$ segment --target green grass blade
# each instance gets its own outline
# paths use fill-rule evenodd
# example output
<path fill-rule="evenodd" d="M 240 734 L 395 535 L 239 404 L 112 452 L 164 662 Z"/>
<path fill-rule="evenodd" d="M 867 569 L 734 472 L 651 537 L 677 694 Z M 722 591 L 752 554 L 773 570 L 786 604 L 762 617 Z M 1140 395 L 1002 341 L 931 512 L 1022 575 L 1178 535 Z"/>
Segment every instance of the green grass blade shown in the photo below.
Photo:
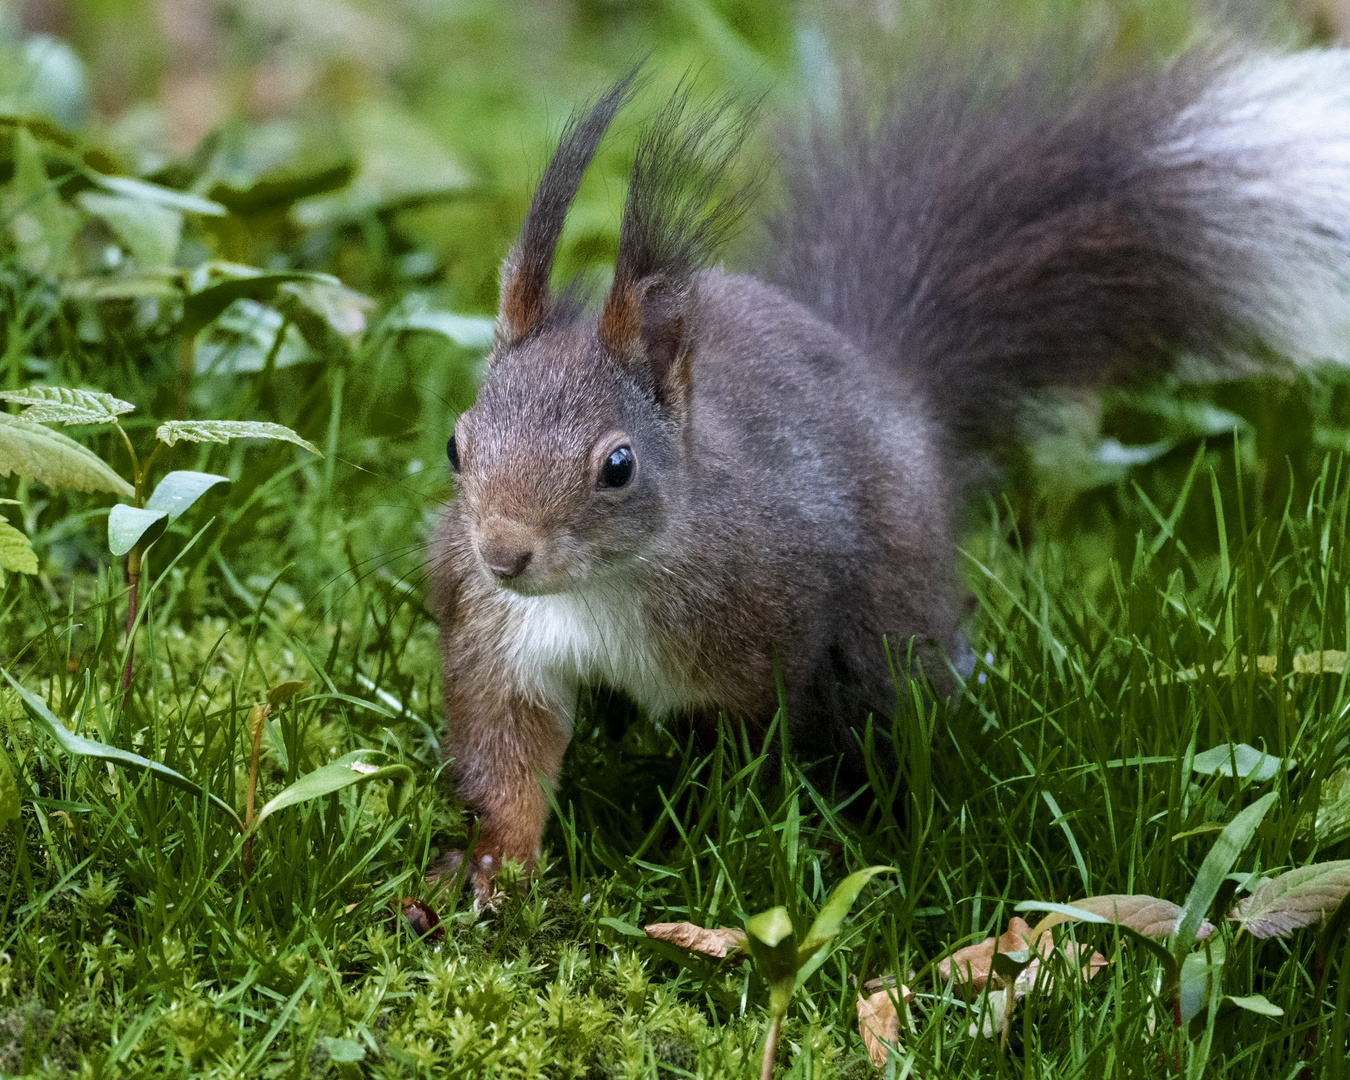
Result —
<path fill-rule="evenodd" d="M 1171 945 L 1172 951 L 1178 962 L 1193 946 L 1202 923 L 1217 895 L 1220 887 L 1269 810 L 1278 799 L 1278 792 L 1271 792 L 1240 812 L 1222 831 L 1202 863 L 1195 882 L 1183 907 L 1183 913 Z"/>
<path fill-rule="evenodd" d="M 7 670 L 0 670 L 29 709 L 30 714 L 45 731 L 68 753 L 74 756 L 97 759 L 148 772 L 198 798 L 204 798 L 228 815 L 237 827 L 242 828 L 242 824 L 231 806 L 216 796 L 171 768 L 133 753 L 80 736 L 68 731 L 42 701 L 19 683 Z"/>
<path fill-rule="evenodd" d="M 405 765 L 371 766 L 362 761 L 365 751 L 357 751 L 327 765 L 309 772 L 281 792 L 262 807 L 252 826 L 252 831 L 256 831 L 267 817 L 285 808 L 333 793 L 354 785 L 379 780 L 392 780 L 397 784 L 412 783 L 412 769 Z"/>

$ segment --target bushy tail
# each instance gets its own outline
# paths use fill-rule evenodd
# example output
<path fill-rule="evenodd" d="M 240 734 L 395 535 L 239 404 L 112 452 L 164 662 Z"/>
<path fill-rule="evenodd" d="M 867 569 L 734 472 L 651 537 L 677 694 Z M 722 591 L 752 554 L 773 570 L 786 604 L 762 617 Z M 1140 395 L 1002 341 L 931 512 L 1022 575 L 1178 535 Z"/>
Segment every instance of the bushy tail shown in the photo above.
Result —
<path fill-rule="evenodd" d="M 919 79 L 872 131 L 817 133 L 787 165 L 787 206 L 769 226 L 776 243 L 768 276 L 889 362 L 900 364 L 954 431 L 986 440 L 1006 433 L 1026 397 L 1054 385 L 1101 385 L 1164 369 L 1183 350 L 1222 363 L 1267 347 L 1299 363 L 1350 358 L 1350 51 L 1317 51 L 1287 56 L 1187 57 L 1147 77 L 1054 94 L 1031 78 L 998 94 L 985 93 L 976 78 Z"/>

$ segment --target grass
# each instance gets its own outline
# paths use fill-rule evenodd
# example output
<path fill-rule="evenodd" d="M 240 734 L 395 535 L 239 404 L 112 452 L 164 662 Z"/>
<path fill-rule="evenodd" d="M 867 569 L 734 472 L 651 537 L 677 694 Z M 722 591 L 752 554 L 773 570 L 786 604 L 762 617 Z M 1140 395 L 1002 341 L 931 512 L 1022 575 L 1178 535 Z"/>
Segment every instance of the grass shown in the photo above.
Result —
<path fill-rule="evenodd" d="M 429 23 L 404 94 L 473 154 L 478 176 L 510 178 L 422 205 L 386 204 L 302 230 L 285 205 L 186 222 L 173 265 L 188 269 L 209 255 L 339 274 L 379 302 L 362 341 L 248 351 L 246 335 L 212 337 L 218 353 L 240 348 L 235 370 L 184 370 L 179 311 L 145 296 L 153 267 L 100 261 L 117 237 L 87 213 L 49 145 L 45 180 L 4 178 L 0 377 L 7 389 L 35 382 L 107 390 L 139 406 L 122 421 L 143 450 L 154 429 L 142 416 L 265 420 L 289 425 L 326 451 L 321 460 L 287 445 L 176 445 L 159 465 L 229 475 L 231 490 L 181 517 L 149 551 L 131 697 L 119 708 L 127 585 L 101 539 L 109 500 L 0 477 L 1 514 L 33 540 L 42 573 L 0 579 L 0 663 L 75 731 L 170 765 L 243 813 L 250 769 L 252 708 L 278 683 L 304 679 L 307 689 L 273 710 L 261 741 L 260 802 L 314 768 L 361 748 L 409 765 L 416 781 L 407 798 L 379 782 L 286 809 L 263 824 L 245 877 L 241 836 L 219 809 L 148 776 L 60 755 L 10 690 L 0 690 L 2 748 L 23 800 L 19 820 L 0 826 L 0 1072 L 23 1075 L 273 1077 L 754 1076 L 768 1016 L 766 986 L 738 959 L 716 964 L 639 936 L 643 923 L 680 920 L 725 927 L 781 903 L 800 934 L 836 883 L 864 865 L 894 866 L 866 889 L 829 958 L 795 998 L 779 1044 L 780 1075 L 809 1077 L 1296 1077 L 1316 1029 L 1310 1076 L 1345 1077 L 1350 954 L 1337 942 L 1324 1001 L 1314 1006 L 1314 933 L 1263 943 L 1223 925 L 1225 995 L 1264 994 L 1282 1016 L 1216 1010 L 1179 1035 L 1148 952 L 1107 930 L 1077 928 L 1111 963 L 1089 984 L 1058 968 L 1053 987 L 1018 1006 L 1007 1047 L 978 1033 L 984 1001 L 967 1002 L 934 974 L 944 955 L 1003 930 L 1018 904 L 1121 891 L 1182 901 L 1222 826 L 1270 791 L 1278 797 L 1213 908 L 1216 913 L 1279 869 L 1350 856 L 1346 837 L 1314 826 L 1325 786 L 1350 766 L 1350 686 L 1344 673 L 1307 675 L 1298 655 L 1349 647 L 1350 376 L 1335 370 L 1109 394 L 1100 407 L 1069 406 L 1005 467 L 998 497 L 969 508 L 961 566 L 972 599 L 966 632 L 982 662 L 949 699 L 907 681 L 899 642 L 896 707 L 864 733 L 875 776 L 863 792 L 818 791 L 795 761 L 766 760 L 762 733 L 661 728 L 599 689 L 583 701 L 539 875 L 487 914 L 422 879 L 437 854 L 471 841 L 473 829 L 440 781 L 437 640 L 422 594 L 421 543 L 450 484 L 442 453 L 450 417 L 472 402 L 479 356 L 435 334 L 390 330 L 402 303 L 481 310 L 526 194 L 519 139 L 544 143 L 543 84 L 473 73 L 518 46 L 518 23 L 479 15 Z M 710 54 L 712 83 L 755 87 L 812 73 L 785 6 L 746 3 L 665 13 L 663 78 Z M 609 259 L 630 127 L 597 165 L 564 244 L 564 268 L 585 272 Z M 885 1075 L 869 1062 L 856 1026 L 857 984 L 892 973 L 918 992 Z M 585 56 L 578 98 L 600 83 L 595 64 L 621 71 L 646 24 L 581 13 L 559 49 Z M 1120 51 L 1176 44 L 1189 24 L 1177 4 L 1140 0 L 1121 6 Z M 1294 764 L 1265 780 L 1206 775 L 1192 768 L 1195 753 L 1244 742 Z M 69 249 L 67 263 L 38 265 L 9 224 L 25 211 Z M 154 177 L 172 186 L 210 191 L 210 154 L 171 163 Z M 438 913 L 444 940 L 420 939 L 401 911 L 410 899 Z M 477 43 L 469 69 L 445 68 L 435 50 L 462 33 Z M 68 430 L 121 468 L 123 451 L 105 427 Z M 232 184 L 249 163 L 247 132 L 233 131 Z"/>
<path fill-rule="evenodd" d="M 1002 930 L 1016 903 L 1106 892 L 1147 893 L 1181 902 L 1219 824 L 1272 787 L 1280 799 L 1238 867 L 1243 877 L 1346 854 L 1318 845 L 1309 828 L 1323 780 L 1347 763 L 1347 678 L 1293 674 L 1295 653 L 1346 648 L 1350 569 L 1343 547 L 1350 483 L 1342 458 L 1329 454 L 1304 499 L 1263 515 L 1233 453 L 1182 449 L 1182 489 L 1092 597 L 1076 587 L 1075 544 L 1039 539 L 1023 544 L 996 506 L 964 551 L 982 661 L 963 694 L 939 702 L 901 679 L 897 711 L 866 734 L 894 744 L 901 774 L 877 773 L 871 791 L 840 798 L 814 789 L 790 760 L 767 781 L 758 738 L 730 726 L 713 737 L 657 728 L 597 694 L 569 752 L 545 872 L 486 916 L 421 880 L 430 857 L 467 839 L 466 825 L 437 782 L 434 632 L 418 593 L 392 574 L 353 569 L 308 604 L 286 578 L 256 582 L 224 554 L 181 572 L 204 537 L 174 566 L 158 565 L 132 700 L 118 713 L 120 579 L 114 571 L 42 582 L 12 574 L 1 596 L 7 627 L 26 631 L 5 662 L 79 731 L 165 762 L 241 807 L 249 762 L 248 710 L 270 684 L 304 678 L 310 689 L 278 710 L 263 746 L 262 796 L 353 747 L 375 747 L 415 768 L 417 790 L 397 813 L 386 790 L 353 791 L 285 811 L 259 834 L 252 877 L 241 878 L 239 837 L 220 813 L 155 780 L 58 756 L 7 694 L 0 712 L 25 808 L 1 847 L 0 1069 L 47 1075 L 742 1076 L 756 1068 L 766 992 L 747 967 L 675 956 L 631 937 L 631 928 L 654 920 L 726 925 L 781 902 L 800 930 L 846 871 L 881 862 L 900 871 L 871 885 L 836 951 L 795 1002 L 781 1046 L 790 1075 L 870 1075 L 852 1013 L 857 980 L 899 971 L 918 992 L 901 1068 L 920 1076 L 1150 1076 L 1168 1073 L 1177 1046 L 1146 955 L 1105 935 L 1088 935 L 1112 962 L 1091 986 L 1067 978 L 1020 1009 L 1009 1049 L 968 1034 L 972 1007 L 946 990 L 932 969 L 942 954 Z M 1298 1070 L 1310 1025 L 1321 1025 L 1318 1066 L 1327 1077 L 1344 1072 L 1344 958 L 1336 959 L 1321 1016 L 1311 1012 L 1311 935 L 1288 942 L 1230 941 L 1224 991 L 1263 994 L 1285 1011 L 1279 1018 L 1217 1016 L 1209 1039 L 1182 1039 L 1180 1062 L 1189 1075 L 1289 1076 Z M 1298 763 L 1266 783 L 1192 774 L 1195 751 L 1243 741 Z M 441 944 L 417 940 L 397 910 L 404 896 L 431 904 L 448 930 Z M 180 615 L 192 574 L 204 576 L 204 613 Z M 306 466 L 288 477 L 322 499 L 323 471 Z M 1277 657 L 1274 678 L 1243 661 L 1258 654 Z M 1201 555 L 1195 530 L 1223 521 Z M 1151 517 L 1155 504 L 1141 486 L 1133 498 Z"/>

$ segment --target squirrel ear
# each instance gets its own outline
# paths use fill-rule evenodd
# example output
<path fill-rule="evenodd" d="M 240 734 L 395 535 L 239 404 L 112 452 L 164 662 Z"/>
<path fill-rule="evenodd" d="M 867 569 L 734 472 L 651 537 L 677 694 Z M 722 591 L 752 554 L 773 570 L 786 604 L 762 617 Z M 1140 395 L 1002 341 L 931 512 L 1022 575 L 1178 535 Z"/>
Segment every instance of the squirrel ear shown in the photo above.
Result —
<path fill-rule="evenodd" d="M 496 338 L 499 346 L 510 345 L 537 330 L 549 311 L 549 281 L 555 252 L 568 210 L 577 192 L 583 172 L 591 162 L 601 138 L 619 109 L 630 99 L 639 68 L 634 68 L 597 101 L 589 112 L 573 114 L 535 192 L 519 238 L 503 264 Z"/>
<path fill-rule="evenodd" d="M 616 282 L 605 302 L 599 321 L 598 333 L 601 344 L 612 354 L 631 367 L 642 382 L 649 383 L 659 404 L 679 406 L 684 402 L 690 382 L 690 364 L 692 349 L 689 319 L 693 288 L 689 281 L 677 283 L 659 275 L 632 282 Z"/>

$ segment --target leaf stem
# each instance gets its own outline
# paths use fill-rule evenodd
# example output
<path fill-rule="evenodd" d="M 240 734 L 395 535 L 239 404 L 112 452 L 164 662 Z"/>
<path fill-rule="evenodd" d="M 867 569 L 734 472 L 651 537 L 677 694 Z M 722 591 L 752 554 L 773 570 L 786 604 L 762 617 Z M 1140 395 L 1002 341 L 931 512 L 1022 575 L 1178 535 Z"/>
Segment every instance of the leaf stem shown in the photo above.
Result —
<path fill-rule="evenodd" d="M 124 709 L 129 694 L 134 656 L 134 631 L 138 608 L 138 588 L 143 566 L 143 551 L 138 543 L 128 552 L 126 566 L 126 575 L 128 586 L 128 593 L 126 622 L 127 654 L 120 686 L 120 700 L 119 709 Z"/>
<path fill-rule="evenodd" d="M 253 867 L 252 830 L 259 763 L 261 738 L 265 720 L 271 708 L 270 704 L 255 704 L 252 709 L 250 719 L 252 730 L 252 741 L 249 776 L 246 795 L 246 811 L 244 821 L 244 831 L 245 835 L 241 856 L 242 873 L 245 878 L 250 877 Z"/>
<path fill-rule="evenodd" d="M 137 508 L 142 508 L 141 489 L 141 470 L 138 456 L 130 439 L 117 418 L 113 417 L 112 422 L 114 427 L 121 436 L 125 445 L 131 461 L 133 476 L 136 481 L 136 504 Z"/>
<path fill-rule="evenodd" d="M 761 1080 L 772 1080 L 776 1054 L 776 1045 L 784 1014 L 775 1011 L 765 1039 L 761 1073 Z"/>

